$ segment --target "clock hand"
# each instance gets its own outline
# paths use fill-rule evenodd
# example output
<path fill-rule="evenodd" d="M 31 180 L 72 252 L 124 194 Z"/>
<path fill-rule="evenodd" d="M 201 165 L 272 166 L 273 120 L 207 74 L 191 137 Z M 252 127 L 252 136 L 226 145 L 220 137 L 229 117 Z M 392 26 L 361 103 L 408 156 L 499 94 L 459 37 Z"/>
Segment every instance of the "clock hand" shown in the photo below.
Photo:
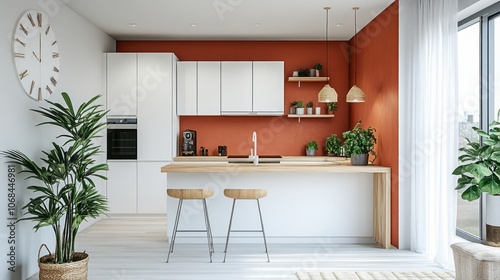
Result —
<path fill-rule="evenodd" d="M 42 43 L 41 40 L 42 42 L 41 31 L 39 34 L 39 60 L 41 63 L 42 55 L 42 46 L 41 48 Z"/>
<path fill-rule="evenodd" d="M 33 50 L 32 52 L 33 54 L 38 61 L 41 62 L 41 60 L 36 54 Z"/>

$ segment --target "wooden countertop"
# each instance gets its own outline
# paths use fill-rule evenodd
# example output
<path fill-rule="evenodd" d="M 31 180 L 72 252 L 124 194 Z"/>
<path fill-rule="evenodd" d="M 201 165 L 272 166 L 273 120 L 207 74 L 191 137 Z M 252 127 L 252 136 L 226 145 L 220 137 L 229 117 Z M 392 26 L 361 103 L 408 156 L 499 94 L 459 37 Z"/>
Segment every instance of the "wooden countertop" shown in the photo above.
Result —
<path fill-rule="evenodd" d="M 316 156 L 281 156 L 283 157 L 278 159 L 282 162 L 336 162 L 340 164 L 350 164 L 350 160 L 343 157 L 338 157 Z M 228 156 L 178 156 L 173 159 L 174 162 L 186 162 L 190 163 L 199 162 L 215 162 L 228 163 Z M 274 160 L 269 158 L 264 159 L 267 160 Z M 260 159 L 263 160 L 262 156 Z"/>
<path fill-rule="evenodd" d="M 323 161 L 306 161 L 302 162 L 298 161 L 291 161 L 279 163 L 259 163 L 258 165 L 254 165 L 251 163 L 233 163 L 221 162 L 186 161 L 182 162 L 176 162 L 166 165 L 161 168 L 161 172 L 168 173 L 220 173 L 224 172 L 229 173 L 285 173 L 289 172 L 300 173 L 382 173 L 390 173 L 390 168 L 375 165 L 361 166 L 356 166 L 341 164 L 335 162 Z"/>

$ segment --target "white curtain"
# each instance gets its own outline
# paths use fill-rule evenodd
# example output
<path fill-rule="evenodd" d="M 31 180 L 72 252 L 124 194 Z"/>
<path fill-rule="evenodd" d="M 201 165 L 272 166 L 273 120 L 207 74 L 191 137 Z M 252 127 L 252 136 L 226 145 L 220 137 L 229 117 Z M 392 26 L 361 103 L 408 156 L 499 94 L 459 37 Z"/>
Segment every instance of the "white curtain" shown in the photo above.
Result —
<path fill-rule="evenodd" d="M 399 158 L 400 214 L 400 247 L 424 254 L 447 269 L 453 269 L 453 261 L 450 246 L 455 237 L 456 215 L 456 193 L 454 189 L 457 179 L 450 174 L 456 166 L 458 153 L 457 98 L 457 0 L 400 0 L 400 66 L 399 113 L 400 121 L 399 130 L 400 152 Z"/>

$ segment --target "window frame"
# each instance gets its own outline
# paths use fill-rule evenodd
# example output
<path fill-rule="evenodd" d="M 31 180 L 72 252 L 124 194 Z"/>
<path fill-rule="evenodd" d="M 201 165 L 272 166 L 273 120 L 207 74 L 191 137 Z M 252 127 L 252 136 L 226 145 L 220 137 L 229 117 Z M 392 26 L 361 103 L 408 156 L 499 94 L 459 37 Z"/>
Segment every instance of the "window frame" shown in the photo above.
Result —
<path fill-rule="evenodd" d="M 494 56 L 494 39 L 492 41 L 494 29 L 493 27 L 494 19 L 500 16 L 500 1 L 458 22 L 458 29 L 459 31 L 479 22 L 480 24 L 480 74 L 480 118 L 479 123 L 481 129 L 487 131 L 489 123 L 496 118 L 494 99 L 494 71 L 494 64 L 493 60 L 489 58 Z M 456 230 L 456 235 L 467 240 L 480 243 L 481 241 L 486 239 L 485 204 L 485 199 L 481 195 L 479 205 L 479 210 L 480 236 L 478 237 L 457 227 Z"/>

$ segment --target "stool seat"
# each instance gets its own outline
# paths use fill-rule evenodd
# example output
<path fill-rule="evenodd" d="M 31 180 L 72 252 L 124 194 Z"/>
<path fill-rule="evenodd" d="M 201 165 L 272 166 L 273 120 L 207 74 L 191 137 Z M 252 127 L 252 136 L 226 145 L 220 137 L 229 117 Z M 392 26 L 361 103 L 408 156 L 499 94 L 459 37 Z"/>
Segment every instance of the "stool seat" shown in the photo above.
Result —
<path fill-rule="evenodd" d="M 261 189 L 225 189 L 224 191 L 224 195 L 229 198 L 236 199 L 259 199 L 264 197 L 267 196 L 267 190 Z"/>
<path fill-rule="evenodd" d="M 208 198 L 212 196 L 213 196 L 214 192 L 212 189 L 167 189 L 167 194 L 171 197 L 181 199 L 201 199 Z"/>

